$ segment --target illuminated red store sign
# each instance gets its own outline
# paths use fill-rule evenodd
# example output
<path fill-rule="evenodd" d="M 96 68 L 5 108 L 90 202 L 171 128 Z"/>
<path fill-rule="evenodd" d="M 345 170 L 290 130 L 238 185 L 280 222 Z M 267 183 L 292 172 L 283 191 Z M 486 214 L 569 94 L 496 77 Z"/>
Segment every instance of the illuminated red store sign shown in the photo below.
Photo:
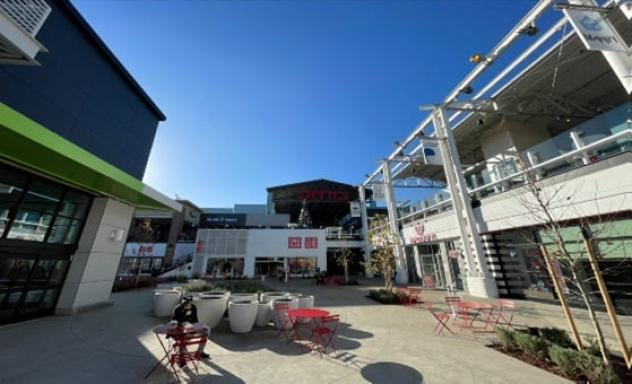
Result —
<path fill-rule="evenodd" d="M 302 238 L 300 237 L 288 237 L 288 248 L 293 249 L 301 248 L 302 246 Z"/>
<path fill-rule="evenodd" d="M 350 200 L 349 194 L 346 192 L 341 190 L 337 190 L 319 189 L 317 188 L 312 190 L 308 189 L 302 189 L 297 192 L 297 198 L 300 200 L 307 200 L 312 201 L 316 200 L 325 201 L 338 201 L 345 202 Z"/>
<path fill-rule="evenodd" d="M 318 248 L 318 238 L 316 237 L 305 237 L 305 248 Z"/>

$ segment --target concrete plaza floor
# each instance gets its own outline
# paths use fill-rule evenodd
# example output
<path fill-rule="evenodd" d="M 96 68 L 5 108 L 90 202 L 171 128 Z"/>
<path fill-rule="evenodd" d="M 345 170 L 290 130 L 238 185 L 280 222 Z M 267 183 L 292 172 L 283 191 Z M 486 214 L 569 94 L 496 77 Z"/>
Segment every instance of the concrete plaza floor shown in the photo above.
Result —
<path fill-rule="evenodd" d="M 181 374 L 182 382 L 211 383 L 405 383 L 568 383 L 568 381 L 485 347 L 492 335 L 475 336 L 463 331 L 459 337 L 433 334 L 435 320 L 426 309 L 380 304 L 366 297 L 369 289 L 380 286 L 380 280 L 363 280 L 361 286 L 325 287 L 316 285 L 312 279 L 291 281 L 288 289 L 276 281 L 265 281 L 272 288 L 315 295 L 315 305 L 341 315 L 341 322 L 335 342 L 338 351 L 322 357 L 276 338 L 276 330 L 270 328 L 256 328 L 248 334 L 232 334 L 225 320 L 213 331 L 206 349 L 213 359 L 201 361 L 199 375 L 188 366 Z M 0 337 L 3 347 L 0 351 L 0 384 L 17 383 L 163 383 L 176 381 L 164 366 L 159 367 L 147 380 L 143 377 L 164 354 L 152 328 L 169 320 L 153 317 L 153 289 L 112 293 L 114 305 L 73 316 L 53 316 L 0 327 Z M 553 305 L 518 300 L 518 313 L 514 321 L 521 325 L 553 326 L 567 329 L 561 309 Z M 446 291 L 423 290 L 423 297 L 441 307 Z M 585 313 L 578 310 L 580 331 L 588 332 Z"/>

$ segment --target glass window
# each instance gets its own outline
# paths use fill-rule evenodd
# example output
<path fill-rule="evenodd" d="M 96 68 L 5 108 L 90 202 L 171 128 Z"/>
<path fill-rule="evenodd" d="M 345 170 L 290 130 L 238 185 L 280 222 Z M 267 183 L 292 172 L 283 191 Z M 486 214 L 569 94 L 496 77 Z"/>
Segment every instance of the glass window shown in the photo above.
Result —
<path fill-rule="evenodd" d="M 57 209 L 58 204 L 63 192 L 63 186 L 38 180 L 35 180 L 29 187 L 20 206 L 20 208 L 27 210 L 35 210 L 53 214 Z"/>
<path fill-rule="evenodd" d="M 78 237 L 79 233 L 80 227 L 82 223 L 80 220 L 69 219 L 64 217 L 57 217 L 53 225 L 47 242 L 52 243 L 71 244 L 75 243 Z"/>
<path fill-rule="evenodd" d="M 44 238 L 51 221 L 52 215 L 47 213 L 43 213 L 38 211 L 32 211 L 20 209 L 17 213 L 6 238 L 42 242 Z"/>
<path fill-rule="evenodd" d="M 87 212 L 91 200 L 89 196 L 84 194 L 79 193 L 75 191 L 69 190 L 66 195 L 62 203 L 62 205 L 58 214 L 62 216 L 78 219 L 83 219 Z"/>
<path fill-rule="evenodd" d="M 0 281 L 5 282 L 20 283 L 26 282 L 32 268 L 34 264 L 34 260 L 30 259 L 12 258 L 8 258 L 0 260 Z"/>

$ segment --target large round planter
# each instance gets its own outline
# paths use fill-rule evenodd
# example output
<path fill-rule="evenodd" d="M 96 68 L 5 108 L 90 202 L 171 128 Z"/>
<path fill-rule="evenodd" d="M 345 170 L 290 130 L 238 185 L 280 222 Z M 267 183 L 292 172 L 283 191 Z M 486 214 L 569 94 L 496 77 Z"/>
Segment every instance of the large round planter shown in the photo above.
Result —
<path fill-rule="evenodd" d="M 269 301 L 270 308 L 270 316 L 274 324 L 275 328 L 282 329 L 275 309 L 275 303 L 285 303 L 289 304 L 289 309 L 298 308 L 298 299 L 292 298 L 276 298 Z M 285 323 L 287 329 L 292 325 L 288 323 Z M 282 319 L 286 315 L 281 315 Z"/>
<path fill-rule="evenodd" d="M 236 300 L 228 303 L 228 317 L 230 328 L 233 333 L 246 333 L 251 331 L 257 315 L 258 309 L 258 302 L 253 300 Z"/>
<path fill-rule="evenodd" d="M 268 302 L 273 299 L 276 298 L 285 298 L 289 296 L 291 294 L 288 292 L 266 292 L 268 293 L 263 293 L 262 292 L 260 301 L 263 302 Z"/>
<path fill-rule="evenodd" d="M 240 301 L 258 301 L 258 294 L 256 293 L 231 293 L 229 297 L 229 302 Z"/>
<path fill-rule="evenodd" d="M 314 296 L 312 295 L 308 295 L 310 296 L 305 296 L 297 297 L 298 301 L 298 307 L 301 308 L 309 308 L 314 307 Z"/>
<path fill-rule="evenodd" d="M 266 326 L 269 324 L 270 316 L 270 308 L 269 303 L 265 302 L 259 302 L 258 305 L 258 310 L 257 315 L 255 321 L 255 326 L 262 327 Z"/>
<path fill-rule="evenodd" d="M 167 317 L 172 315 L 173 309 L 181 300 L 181 293 L 176 291 L 157 291 L 154 295 L 154 313 L 156 317 Z"/>
<path fill-rule="evenodd" d="M 198 320 L 212 329 L 218 326 L 222 319 L 227 307 L 228 297 L 226 296 L 214 296 L 209 295 L 205 296 L 194 297 L 194 304 L 196 305 L 198 312 Z"/>
<path fill-rule="evenodd" d="M 223 296 L 228 297 L 230 296 L 230 292 L 228 291 L 204 291 L 199 293 L 199 296 Z"/>

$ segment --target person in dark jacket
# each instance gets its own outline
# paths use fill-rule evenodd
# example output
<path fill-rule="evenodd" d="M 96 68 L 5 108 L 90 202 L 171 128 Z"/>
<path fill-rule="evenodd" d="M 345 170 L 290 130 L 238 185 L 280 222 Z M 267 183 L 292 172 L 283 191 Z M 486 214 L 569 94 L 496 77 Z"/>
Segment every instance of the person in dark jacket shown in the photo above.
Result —
<path fill-rule="evenodd" d="M 173 309 L 172 317 L 172 321 L 177 323 L 180 326 L 186 327 L 189 324 L 199 323 L 197 312 L 197 307 L 193 303 L 192 296 L 184 296 L 183 301 Z M 201 358 L 208 358 L 211 356 L 203 351 L 207 342 L 199 343 L 198 352 L 198 356 Z M 206 334 L 208 338 L 210 332 L 210 328 L 204 324 L 204 327 L 198 332 Z M 186 362 L 180 362 L 179 365 L 182 366 L 186 365 Z M 186 348 L 182 348 L 181 352 L 186 352 Z"/>

